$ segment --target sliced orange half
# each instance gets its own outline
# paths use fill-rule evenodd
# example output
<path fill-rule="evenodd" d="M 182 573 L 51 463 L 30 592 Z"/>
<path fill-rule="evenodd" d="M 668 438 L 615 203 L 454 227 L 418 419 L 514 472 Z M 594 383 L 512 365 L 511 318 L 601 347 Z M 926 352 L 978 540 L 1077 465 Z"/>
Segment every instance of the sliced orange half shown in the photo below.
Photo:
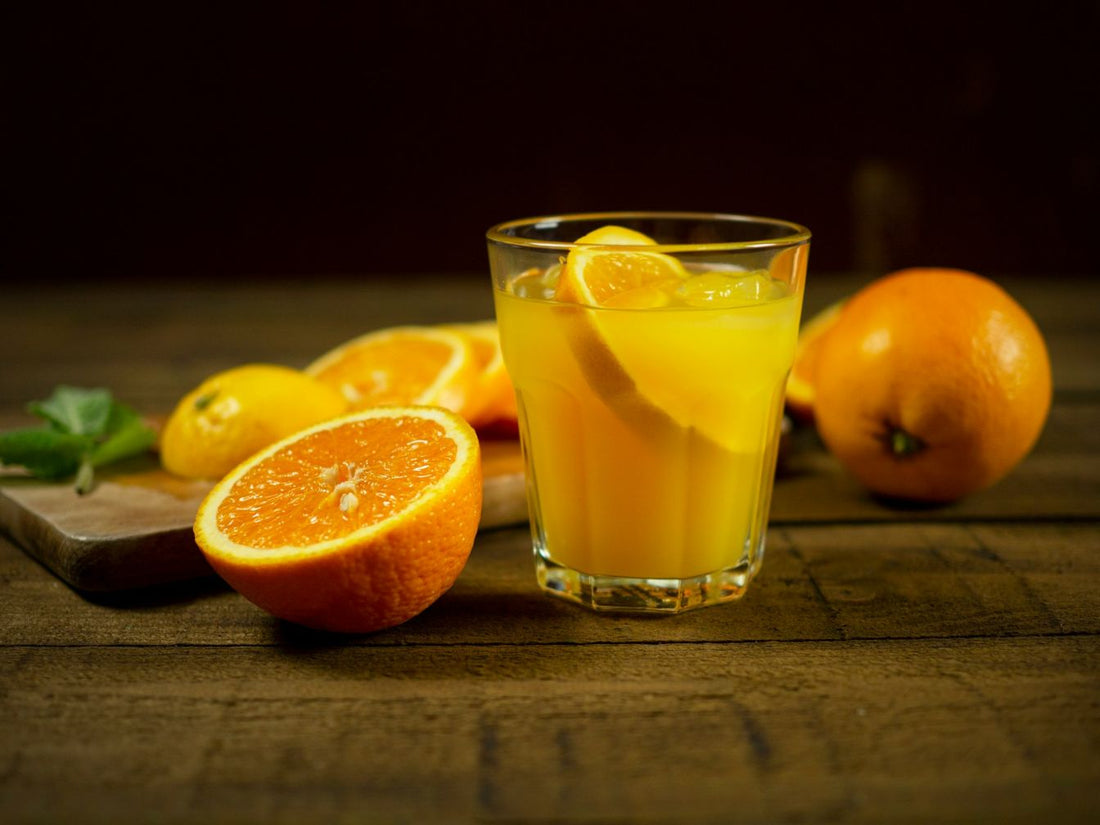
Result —
<path fill-rule="evenodd" d="M 389 404 L 408 405 L 436 405 L 458 412 L 464 408 L 478 376 L 478 367 L 471 343 L 465 336 L 441 328 L 422 326 L 401 326 L 374 331 L 342 344 L 319 358 L 307 367 L 306 372 L 340 391 L 354 410 Z"/>
<path fill-rule="evenodd" d="M 276 617 L 318 629 L 343 632 L 368 632 L 399 624 L 423 611 L 454 583 L 469 555 L 481 516 L 480 446 L 473 430 L 458 414 L 436 407 L 379 407 L 317 425 L 287 438 L 246 460 L 218 483 L 200 505 L 194 528 L 197 543 L 213 568 L 242 595 Z"/>
<path fill-rule="evenodd" d="M 479 431 L 491 427 L 516 421 L 517 415 L 514 387 L 507 372 L 501 351 L 499 331 L 495 321 L 487 320 L 478 322 L 450 325 L 445 328 L 465 336 L 471 345 L 478 369 L 477 379 L 469 394 L 466 405 L 462 411 L 463 416 Z"/>
<path fill-rule="evenodd" d="M 817 362 L 823 340 L 839 318 L 844 302 L 838 301 L 823 309 L 804 323 L 800 329 L 793 362 L 786 388 L 786 403 L 788 410 L 794 418 L 805 423 L 810 423 L 813 419 L 813 410 L 815 398 L 815 379 Z"/>

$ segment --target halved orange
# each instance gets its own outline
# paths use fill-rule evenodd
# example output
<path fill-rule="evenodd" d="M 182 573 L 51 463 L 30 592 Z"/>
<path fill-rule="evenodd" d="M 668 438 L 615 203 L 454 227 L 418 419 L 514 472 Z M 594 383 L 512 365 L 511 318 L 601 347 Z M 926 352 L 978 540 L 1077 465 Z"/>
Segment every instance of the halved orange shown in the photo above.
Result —
<path fill-rule="evenodd" d="M 482 496 L 480 450 L 475 432 L 458 414 L 436 407 L 378 407 L 317 425 L 289 437 L 251 457 L 225 476 L 201 503 L 194 526 L 195 537 L 209 564 L 237 591 L 273 616 L 314 628 L 342 632 L 369 632 L 403 623 L 428 607 L 454 583 L 469 555 L 479 524 Z"/>
<path fill-rule="evenodd" d="M 458 412 L 464 408 L 478 376 L 478 367 L 471 343 L 465 336 L 442 328 L 425 326 L 399 326 L 373 331 L 338 346 L 306 367 L 305 372 L 339 390 L 347 399 L 353 410 L 388 404 L 440 406 Z"/>
<path fill-rule="evenodd" d="M 461 412 L 470 424 L 479 431 L 509 422 L 516 422 L 517 414 L 514 387 L 507 372 L 501 351 L 499 331 L 495 321 L 488 320 L 450 325 L 443 327 L 466 337 L 472 347 L 478 369 L 477 379 L 468 396 L 467 403 Z"/>
<path fill-rule="evenodd" d="M 786 389 L 786 403 L 788 410 L 794 418 L 805 423 L 812 423 L 815 397 L 815 384 L 816 366 L 824 337 L 833 327 L 839 317 L 844 301 L 838 301 L 823 309 L 807 321 L 800 330 L 793 362 Z"/>

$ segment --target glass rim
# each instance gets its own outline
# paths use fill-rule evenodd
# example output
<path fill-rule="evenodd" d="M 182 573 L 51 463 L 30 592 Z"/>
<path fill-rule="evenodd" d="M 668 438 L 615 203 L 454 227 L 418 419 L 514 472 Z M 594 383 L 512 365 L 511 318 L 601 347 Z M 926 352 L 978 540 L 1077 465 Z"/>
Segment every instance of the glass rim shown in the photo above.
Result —
<path fill-rule="evenodd" d="M 637 246 L 606 244 L 578 244 L 574 242 L 544 240 L 518 237 L 507 234 L 508 230 L 523 226 L 537 226 L 541 224 L 558 224 L 568 222 L 593 221 L 612 223 L 626 219 L 669 220 L 721 223 L 749 223 L 786 228 L 790 234 L 775 238 L 741 241 L 665 244 L 645 247 L 650 251 L 675 252 L 705 252 L 776 248 L 796 246 L 811 241 L 811 232 L 807 227 L 787 220 L 751 215 L 729 213 L 678 211 L 611 211 L 607 212 L 572 213 L 511 220 L 493 225 L 485 234 L 489 242 L 515 248 L 552 251 L 568 251 L 580 246 L 613 249 L 637 249 Z"/>

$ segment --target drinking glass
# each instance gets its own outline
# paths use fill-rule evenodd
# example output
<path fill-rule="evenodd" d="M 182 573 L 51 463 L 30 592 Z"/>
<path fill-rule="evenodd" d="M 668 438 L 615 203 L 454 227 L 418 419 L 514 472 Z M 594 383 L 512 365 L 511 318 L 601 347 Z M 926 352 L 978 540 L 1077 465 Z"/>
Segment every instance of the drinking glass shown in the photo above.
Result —
<path fill-rule="evenodd" d="M 740 598 L 761 566 L 779 441 L 786 381 L 794 357 L 811 232 L 788 221 L 728 214 L 631 212 L 569 215 L 518 220 L 496 225 L 486 234 L 504 362 L 515 385 L 537 579 L 543 590 L 599 611 L 677 612 Z"/>

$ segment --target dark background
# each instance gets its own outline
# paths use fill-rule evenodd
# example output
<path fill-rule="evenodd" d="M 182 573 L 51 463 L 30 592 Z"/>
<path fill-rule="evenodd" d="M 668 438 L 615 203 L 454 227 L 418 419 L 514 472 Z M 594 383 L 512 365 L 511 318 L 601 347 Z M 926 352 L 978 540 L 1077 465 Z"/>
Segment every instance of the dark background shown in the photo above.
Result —
<path fill-rule="evenodd" d="M 612 209 L 692 209 L 761 214 L 803 222 L 815 232 L 811 269 L 876 271 L 916 264 L 965 267 L 988 273 L 1093 274 L 1092 242 L 1098 223 L 1097 45 L 1100 41 L 1100 3 L 1050 3 L 1013 11 L 994 4 L 846 4 L 630 3 L 410 3 L 396 4 L 221 6 L 44 6 L 5 11 L 7 105 L 5 278 L 36 281 L 96 278 L 234 278 L 485 270 L 484 230 L 494 222 L 539 214 Z"/>

